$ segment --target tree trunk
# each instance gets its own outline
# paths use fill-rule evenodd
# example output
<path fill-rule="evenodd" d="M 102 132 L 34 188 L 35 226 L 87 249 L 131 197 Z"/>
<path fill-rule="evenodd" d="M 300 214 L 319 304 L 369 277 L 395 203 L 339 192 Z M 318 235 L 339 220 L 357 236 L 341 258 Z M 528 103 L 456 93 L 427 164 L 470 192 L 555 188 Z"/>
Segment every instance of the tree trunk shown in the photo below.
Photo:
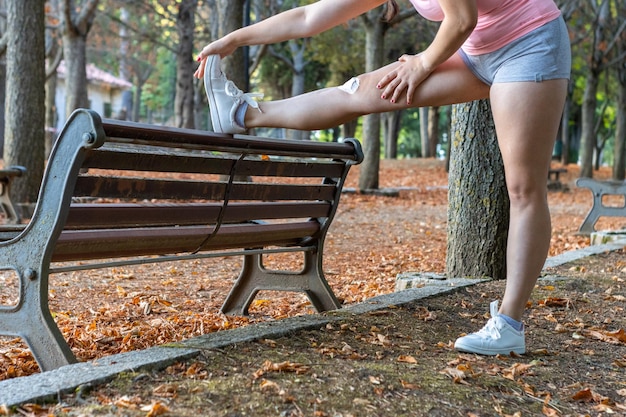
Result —
<path fill-rule="evenodd" d="M 193 45 L 194 37 L 195 22 L 194 18 L 198 0 L 183 0 L 179 5 L 179 9 L 177 17 L 177 26 L 179 37 L 179 42 L 177 54 L 177 66 L 175 104 L 175 122 L 177 127 L 195 129 L 194 114 L 194 85 L 193 74 L 196 68 L 196 64 L 193 58 L 194 44 Z"/>
<path fill-rule="evenodd" d="M 127 8 L 123 7 L 120 10 L 120 21 L 124 24 L 120 25 L 119 31 L 120 41 L 120 49 L 119 72 L 120 78 L 132 83 L 132 76 L 130 59 L 129 54 L 130 48 L 130 44 L 128 27 L 130 19 L 130 14 Z M 132 120 L 135 113 L 133 106 L 133 90 L 127 90 L 122 92 L 122 104 L 118 118 L 124 120 Z"/>
<path fill-rule="evenodd" d="M 383 115 L 383 119 L 385 123 L 384 136 L 385 140 L 384 153 L 386 159 L 397 159 L 398 138 L 403 112 L 404 111 L 399 111 L 389 112 Z"/>
<path fill-rule="evenodd" d="M 295 40 L 291 40 L 288 44 L 291 55 L 291 65 L 293 70 L 292 75 L 292 86 L 291 95 L 292 97 L 303 94 L 305 91 L 305 83 L 306 79 L 305 74 L 305 69 L 307 62 L 305 55 L 306 47 L 306 42 L 299 42 Z M 291 139 L 300 140 L 310 140 L 310 131 L 286 129 L 286 137 Z"/>
<path fill-rule="evenodd" d="M 380 114 L 372 114 L 364 116 L 363 123 L 363 139 L 364 160 L 361 165 L 358 185 L 360 191 L 379 189 L 380 143 L 381 118 Z M 382 66 L 384 54 L 384 33 L 386 29 L 386 23 L 382 21 L 382 15 L 384 8 L 378 8 L 367 13 L 367 18 L 365 26 L 366 30 L 366 73 Z"/>
<path fill-rule="evenodd" d="M 26 168 L 27 174 L 14 182 L 11 191 L 11 198 L 21 205 L 32 203 L 36 201 L 44 167 L 44 148 L 45 100 L 44 93 L 45 75 L 44 0 L 9 0 L 7 4 L 7 30 L 9 38 L 7 49 L 5 120 L 5 137 L 4 160 L 5 166 L 20 165 Z"/>
<path fill-rule="evenodd" d="M 242 27 L 243 23 L 244 6 L 245 0 L 217 0 L 219 16 L 219 27 L 218 36 L 222 37 L 231 32 Z M 222 61 L 223 71 L 227 74 L 229 79 L 233 81 L 240 89 L 248 84 L 248 75 L 246 72 L 246 68 L 244 56 L 244 48 L 238 48 L 235 52 L 227 57 Z"/>
<path fill-rule="evenodd" d="M 68 32 L 63 34 L 64 61 L 66 69 L 65 82 L 66 93 L 65 114 L 66 119 L 76 108 L 89 108 L 86 67 L 86 39 L 81 35 L 74 32 Z"/>
<path fill-rule="evenodd" d="M 571 90 L 566 99 L 564 107 L 564 112 L 562 116 L 560 134 L 561 150 L 560 148 L 561 156 L 561 163 L 565 165 L 569 164 L 570 160 L 570 130 L 569 125 L 571 102 Z"/>
<path fill-rule="evenodd" d="M 591 178 L 593 175 L 593 158 L 596 147 L 595 124 L 595 115 L 597 104 L 597 100 L 596 96 L 598 85 L 598 77 L 593 71 L 589 71 L 587 77 L 585 86 L 581 111 L 582 115 L 581 154 L 580 158 L 581 162 L 580 176 Z"/>
<path fill-rule="evenodd" d="M 615 150 L 614 148 L 615 159 L 613 169 L 613 179 L 620 180 L 624 180 L 626 176 L 626 60 L 622 59 L 617 65 L 615 71 L 616 77 L 618 84 L 618 93 L 616 109 Z M 620 39 L 617 44 L 617 52 L 619 56 L 626 56 L 626 32 L 622 32 Z M 619 2 L 618 15 L 624 16 L 626 9 L 624 2 Z"/>
<path fill-rule="evenodd" d="M 439 107 L 430 107 L 428 115 L 428 139 L 429 153 L 431 157 L 437 157 L 437 147 L 439 140 Z"/>
<path fill-rule="evenodd" d="M 0 57 L 0 104 L 7 103 L 6 102 L 6 60 L 5 62 L 6 53 Z M 4 136 L 5 128 L 5 105 L 0 105 L 0 133 L 2 136 L 0 139 L 0 155 L 4 155 L 4 148 L 5 140 Z"/>
<path fill-rule="evenodd" d="M 617 77 L 619 81 L 619 89 L 616 112 L 615 146 L 614 152 L 615 154 L 615 159 L 613 169 L 613 179 L 618 180 L 625 180 L 626 162 L 626 61 L 623 61 L 617 71 Z"/>
<path fill-rule="evenodd" d="M 509 203 L 504 174 L 504 170 L 488 101 L 482 100 L 470 103 L 455 105 L 452 112 L 452 132 L 450 144 L 452 147 L 449 178 L 448 238 L 447 253 L 447 277 L 490 277 L 494 279 L 506 279 L 506 242 L 508 233 Z"/>
<path fill-rule="evenodd" d="M 429 117 L 428 119 L 429 107 L 420 107 L 418 113 L 419 113 L 420 129 L 420 133 L 421 157 L 426 158 L 431 157 L 429 143 L 429 138 L 428 134 L 429 132 L 428 125 Z"/>
<path fill-rule="evenodd" d="M 66 70 L 66 94 L 65 117 L 69 117 L 70 113 L 77 108 L 89 108 L 86 67 L 86 39 L 93 22 L 99 0 L 88 0 L 82 7 L 79 14 L 74 6 L 74 2 L 70 0 L 61 0 L 60 5 L 60 10 L 64 58 Z"/>

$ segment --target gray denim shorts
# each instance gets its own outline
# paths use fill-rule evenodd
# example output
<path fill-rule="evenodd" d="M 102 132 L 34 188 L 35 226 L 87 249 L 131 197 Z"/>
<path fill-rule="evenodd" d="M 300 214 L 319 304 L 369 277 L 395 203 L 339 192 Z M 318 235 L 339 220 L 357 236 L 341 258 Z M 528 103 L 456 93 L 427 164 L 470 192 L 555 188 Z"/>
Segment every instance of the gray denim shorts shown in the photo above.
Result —
<path fill-rule="evenodd" d="M 567 28 L 562 17 L 551 21 L 503 47 L 495 51 L 479 55 L 469 55 L 462 50 L 458 51 L 465 63 L 474 74 L 486 84 L 531 81 L 538 82 L 551 79 L 570 79 L 571 67 L 571 50 Z"/>

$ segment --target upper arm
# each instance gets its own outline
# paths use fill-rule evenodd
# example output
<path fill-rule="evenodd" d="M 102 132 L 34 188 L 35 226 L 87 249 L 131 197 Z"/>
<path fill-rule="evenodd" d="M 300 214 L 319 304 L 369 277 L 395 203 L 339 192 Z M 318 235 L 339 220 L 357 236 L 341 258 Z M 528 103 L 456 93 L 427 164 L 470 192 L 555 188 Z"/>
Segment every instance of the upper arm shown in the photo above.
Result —
<path fill-rule="evenodd" d="M 476 2 L 478 0 L 438 0 L 444 13 L 444 19 L 452 20 L 455 25 L 460 31 L 469 33 L 473 30 L 477 22 L 478 14 Z"/>

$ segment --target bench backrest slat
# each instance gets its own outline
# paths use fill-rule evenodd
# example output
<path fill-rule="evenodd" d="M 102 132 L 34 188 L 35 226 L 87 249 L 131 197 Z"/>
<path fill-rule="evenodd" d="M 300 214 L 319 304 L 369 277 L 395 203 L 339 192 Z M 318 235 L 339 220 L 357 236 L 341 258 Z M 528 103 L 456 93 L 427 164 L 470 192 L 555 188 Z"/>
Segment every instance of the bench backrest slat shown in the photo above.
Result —
<path fill-rule="evenodd" d="M 252 224 L 222 225 L 217 234 L 212 235 L 214 228 L 210 226 L 196 226 L 153 228 L 137 228 L 114 230 L 80 230 L 66 231 L 59 237 L 52 257 L 53 261 L 81 260 L 150 255 L 194 252 L 201 248 L 205 250 L 218 248 L 223 249 L 244 247 L 251 248 L 273 245 L 296 245 L 302 240 L 302 236 L 313 235 L 319 230 L 319 223 L 312 221 L 282 224 Z"/>
<path fill-rule="evenodd" d="M 140 225 L 147 226 L 215 224 L 223 210 L 223 223 L 293 218 L 302 218 L 325 217 L 329 215 L 332 206 L 327 202 L 319 201 L 294 203 L 286 202 L 260 202 L 252 204 L 232 202 L 225 207 L 221 203 L 169 204 L 165 203 L 159 204 L 150 203 L 144 204 L 131 203 L 123 204 L 72 204 L 66 225 L 66 229 L 81 229 L 111 227 L 117 227 L 122 228 Z"/>
<path fill-rule="evenodd" d="M 129 198 L 141 200 L 148 199 L 188 199 L 223 200 L 227 195 L 227 189 L 229 189 L 228 198 L 239 200 L 331 200 L 335 198 L 336 189 L 334 185 L 317 184 L 313 185 L 286 184 L 256 183 L 234 183 L 229 187 L 226 182 L 210 182 L 114 177 L 78 177 L 74 193 L 75 196 L 104 198 Z"/>
<path fill-rule="evenodd" d="M 343 173 L 344 163 L 339 161 L 329 161 L 312 164 L 307 160 L 298 161 L 270 160 L 239 160 L 237 155 L 226 157 L 218 155 L 195 155 L 191 153 L 152 153 L 148 151 L 141 152 L 141 148 L 134 152 L 106 148 L 92 151 L 86 158 L 83 167 L 88 168 L 93 168 L 123 170 L 136 170 L 160 172 L 172 172 L 229 175 L 234 164 L 236 164 L 236 175 L 253 176 L 311 177 L 340 177 Z"/>

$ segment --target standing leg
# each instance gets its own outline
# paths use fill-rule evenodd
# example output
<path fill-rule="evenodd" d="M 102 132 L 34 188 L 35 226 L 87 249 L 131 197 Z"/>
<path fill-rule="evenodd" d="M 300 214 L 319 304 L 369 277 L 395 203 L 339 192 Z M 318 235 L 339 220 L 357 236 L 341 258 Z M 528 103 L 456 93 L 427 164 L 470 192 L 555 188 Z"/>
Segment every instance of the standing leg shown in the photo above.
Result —
<path fill-rule="evenodd" d="M 500 148 L 504 163 L 506 182 L 510 200 L 510 218 L 507 248 L 507 279 L 505 293 L 499 311 L 497 301 L 491 302 L 491 318 L 480 331 L 457 339 L 454 346 L 458 350 L 488 355 L 516 353 L 523 354 L 526 350 L 525 335 L 521 319 L 527 302 L 535 285 L 548 253 L 551 233 L 550 216 L 547 201 L 547 178 L 552 151 L 562 113 L 568 81 L 563 78 L 539 83 L 531 82 L 497 83 L 491 87 L 491 105 Z"/>
<path fill-rule="evenodd" d="M 491 91 L 491 100 L 495 126 L 504 163 L 507 187 L 510 199 L 510 220 L 507 253 L 507 283 L 499 312 L 521 322 L 525 307 L 545 262 L 550 244 L 551 232 L 550 214 L 547 202 L 547 178 L 553 148 L 563 109 L 568 81 L 563 78 L 536 83 L 532 82 L 493 84 Z"/>

